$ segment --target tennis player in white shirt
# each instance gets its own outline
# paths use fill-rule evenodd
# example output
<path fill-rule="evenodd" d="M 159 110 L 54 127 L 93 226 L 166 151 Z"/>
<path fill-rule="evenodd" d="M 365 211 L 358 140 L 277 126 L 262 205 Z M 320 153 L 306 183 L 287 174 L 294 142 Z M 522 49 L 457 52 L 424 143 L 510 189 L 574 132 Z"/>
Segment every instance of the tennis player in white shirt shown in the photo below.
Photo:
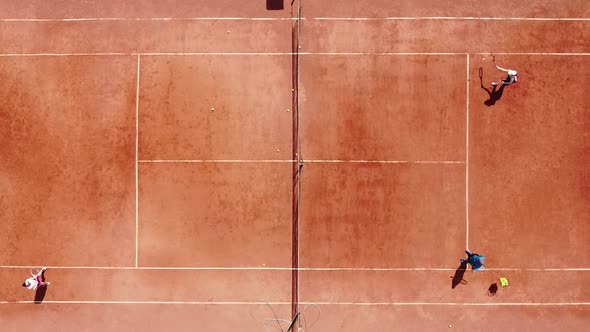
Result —
<path fill-rule="evenodd" d="M 35 290 L 40 287 L 45 287 L 50 285 L 50 282 L 44 282 L 42 276 L 45 271 L 48 268 L 44 267 L 36 274 L 33 274 L 32 270 L 31 273 L 32 277 L 26 279 L 22 286 L 27 288 L 31 290 Z"/>
<path fill-rule="evenodd" d="M 510 69 L 506 69 L 498 66 L 494 61 L 496 68 L 507 73 L 508 75 L 505 80 L 501 80 L 498 82 L 491 82 L 492 86 L 495 86 L 499 84 L 504 85 L 510 85 L 518 82 L 518 74 L 516 70 Z"/>

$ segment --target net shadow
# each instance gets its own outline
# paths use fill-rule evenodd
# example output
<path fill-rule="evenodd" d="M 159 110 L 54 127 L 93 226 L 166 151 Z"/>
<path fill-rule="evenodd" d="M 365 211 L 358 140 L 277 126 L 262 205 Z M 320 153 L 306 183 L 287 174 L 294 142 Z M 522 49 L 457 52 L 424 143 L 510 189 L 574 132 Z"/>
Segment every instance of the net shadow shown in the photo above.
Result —
<path fill-rule="evenodd" d="M 299 49 L 300 42 L 299 41 L 301 17 L 301 10 L 300 3 L 293 0 L 291 3 L 291 28 L 292 74 L 292 100 L 291 104 L 292 112 L 292 190 L 292 305 L 291 316 L 294 320 L 297 314 L 298 300 L 299 248 L 299 213 L 301 186 L 301 171 L 303 163 L 301 157 L 299 131 Z"/>
<path fill-rule="evenodd" d="M 269 10 L 284 10 L 284 0 L 266 0 L 266 9 Z"/>

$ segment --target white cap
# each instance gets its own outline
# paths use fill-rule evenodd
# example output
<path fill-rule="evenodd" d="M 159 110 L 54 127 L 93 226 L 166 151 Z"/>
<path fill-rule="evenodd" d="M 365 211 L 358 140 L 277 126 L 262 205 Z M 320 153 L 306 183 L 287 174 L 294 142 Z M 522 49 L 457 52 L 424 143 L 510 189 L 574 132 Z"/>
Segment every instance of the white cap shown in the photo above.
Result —
<path fill-rule="evenodd" d="M 515 70 L 508 70 L 508 75 L 515 76 L 517 75 L 517 71 Z"/>

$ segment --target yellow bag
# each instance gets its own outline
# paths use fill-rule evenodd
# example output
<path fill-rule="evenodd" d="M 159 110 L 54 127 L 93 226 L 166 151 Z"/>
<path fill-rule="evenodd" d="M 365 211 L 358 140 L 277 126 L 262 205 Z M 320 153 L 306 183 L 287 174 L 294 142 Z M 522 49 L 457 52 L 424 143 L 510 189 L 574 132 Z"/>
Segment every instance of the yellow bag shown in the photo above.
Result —
<path fill-rule="evenodd" d="M 501 277 L 499 278 L 501 286 L 504 287 L 508 286 L 509 284 L 508 279 L 503 277 Z"/>

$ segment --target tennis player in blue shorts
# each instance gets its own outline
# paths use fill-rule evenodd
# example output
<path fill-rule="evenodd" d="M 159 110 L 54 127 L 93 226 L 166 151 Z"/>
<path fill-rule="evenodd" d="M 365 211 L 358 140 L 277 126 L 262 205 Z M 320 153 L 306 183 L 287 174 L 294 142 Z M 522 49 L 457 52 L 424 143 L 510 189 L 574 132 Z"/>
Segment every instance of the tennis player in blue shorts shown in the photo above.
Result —
<path fill-rule="evenodd" d="M 485 271 L 485 265 L 484 267 L 485 257 L 476 253 L 472 253 L 471 251 L 467 250 L 466 249 L 467 259 L 461 259 L 461 262 L 465 262 L 469 263 L 472 267 L 473 272 L 474 271 Z"/>

